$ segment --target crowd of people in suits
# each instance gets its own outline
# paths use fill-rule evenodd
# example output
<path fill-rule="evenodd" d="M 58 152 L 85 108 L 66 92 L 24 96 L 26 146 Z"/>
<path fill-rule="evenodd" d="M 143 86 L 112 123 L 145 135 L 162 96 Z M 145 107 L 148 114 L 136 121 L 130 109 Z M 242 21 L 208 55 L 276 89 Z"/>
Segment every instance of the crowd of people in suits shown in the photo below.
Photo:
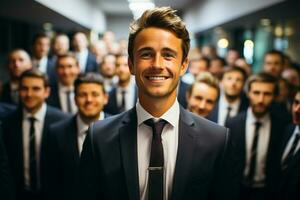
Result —
<path fill-rule="evenodd" d="M 33 50 L 31 55 L 22 48 L 13 49 L 8 56 L 9 81 L 2 84 L 0 99 L 0 192 L 4 199 L 33 199 L 99 199 L 154 199 L 146 196 L 152 191 L 147 181 L 153 175 L 140 176 L 141 170 L 149 170 L 145 163 L 150 161 L 139 154 L 152 145 L 146 135 L 136 136 L 137 132 L 146 132 L 151 130 L 139 120 L 150 116 L 163 119 L 168 122 L 161 137 L 169 142 L 163 145 L 168 158 L 165 162 L 166 171 L 163 185 L 167 188 L 162 199 L 241 199 L 245 200 L 276 199 L 291 200 L 300 198 L 300 141 L 300 67 L 281 51 L 271 50 L 265 53 L 261 72 L 252 73 L 251 65 L 246 62 L 235 49 L 229 49 L 225 58 L 218 57 L 215 46 L 210 45 L 189 50 L 189 34 L 170 8 L 158 8 L 149 11 L 144 17 L 145 22 L 135 21 L 131 26 L 129 41 L 123 40 L 116 43 L 113 32 L 107 31 L 102 38 L 89 44 L 87 37 L 82 31 L 73 34 L 71 46 L 69 37 L 62 33 L 56 35 L 52 41 L 47 34 L 37 34 L 33 42 Z M 171 48 L 176 47 L 178 41 L 183 43 L 181 70 L 169 69 L 163 73 L 156 74 L 163 59 L 172 62 L 180 56 Z M 171 78 L 176 80 L 165 95 L 172 99 L 156 101 L 157 88 L 162 87 L 158 81 Z M 151 70 L 143 72 L 141 69 L 158 51 L 161 58 L 151 64 Z M 171 23 L 177 26 L 170 30 L 165 16 L 176 19 Z M 163 138 L 164 132 L 175 135 L 179 139 Z M 176 149 L 165 148 L 175 142 Z M 189 163 L 189 167 L 179 163 Z M 175 32 L 179 28 L 183 33 Z M 212 191 L 219 193 L 211 195 Z"/>

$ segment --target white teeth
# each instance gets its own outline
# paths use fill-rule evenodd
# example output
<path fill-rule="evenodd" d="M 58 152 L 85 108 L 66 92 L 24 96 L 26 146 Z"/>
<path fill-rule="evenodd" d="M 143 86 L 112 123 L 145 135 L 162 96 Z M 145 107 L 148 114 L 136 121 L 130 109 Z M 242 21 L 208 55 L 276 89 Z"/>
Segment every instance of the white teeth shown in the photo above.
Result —
<path fill-rule="evenodd" d="M 160 76 L 149 76 L 149 78 L 148 76 L 149 80 L 164 80 L 167 78 Z"/>

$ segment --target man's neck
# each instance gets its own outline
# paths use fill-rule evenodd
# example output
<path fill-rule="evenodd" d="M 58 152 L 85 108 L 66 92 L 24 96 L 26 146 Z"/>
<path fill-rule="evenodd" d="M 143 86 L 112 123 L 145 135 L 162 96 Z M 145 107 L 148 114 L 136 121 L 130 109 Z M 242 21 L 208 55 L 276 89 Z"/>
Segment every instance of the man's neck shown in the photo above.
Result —
<path fill-rule="evenodd" d="M 139 95 L 139 101 L 142 107 L 153 116 L 158 118 L 162 116 L 163 114 L 169 110 L 174 103 L 176 99 L 176 93 L 175 93 L 170 97 L 165 97 L 167 98 L 161 97 L 163 98 L 157 98 L 142 96 Z"/>
<path fill-rule="evenodd" d="M 235 96 L 230 96 L 225 94 L 224 96 L 227 102 L 231 104 L 238 101 L 240 98 L 240 96 L 239 95 Z"/>
<path fill-rule="evenodd" d="M 99 119 L 100 115 L 100 112 L 97 116 L 93 117 L 88 117 L 81 115 L 83 114 L 78 113 L 80 118 L 84 123 L 84 124 L 89 125 L 93 122 L 97 121 Z"/>

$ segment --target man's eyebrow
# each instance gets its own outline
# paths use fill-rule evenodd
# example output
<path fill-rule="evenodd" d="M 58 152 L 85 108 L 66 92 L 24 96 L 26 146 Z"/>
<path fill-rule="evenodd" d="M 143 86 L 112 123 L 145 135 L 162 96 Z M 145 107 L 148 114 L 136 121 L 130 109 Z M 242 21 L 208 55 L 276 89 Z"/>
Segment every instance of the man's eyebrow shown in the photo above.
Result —
<path fill-rule="evenodd" d="M 139 49 L 136 51 L 140 53 L 142 51 L 151 51 L 153 49 L 150 47 L 144 47 Z"/>

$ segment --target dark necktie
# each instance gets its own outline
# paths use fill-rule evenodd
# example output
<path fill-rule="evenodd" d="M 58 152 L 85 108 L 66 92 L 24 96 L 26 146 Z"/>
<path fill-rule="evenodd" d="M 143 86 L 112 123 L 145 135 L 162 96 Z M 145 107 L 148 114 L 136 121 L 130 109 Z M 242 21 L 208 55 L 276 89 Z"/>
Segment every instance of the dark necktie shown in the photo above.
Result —
<path fill-rule="evenodd" d="M 227 108 L 227 112 L 226 117 L 224 123 L 224 125 L 226 125 L 230 117 L 230 114 L 232 109 L 229 105 Z"/>
<path fill-rule="evenodd" d="M 71 98 L 71 91 L 69 90 L 67 91 L 66 92 L 66 98 L 67 102 L 66 100 L 67 106 L 67 111 L 68 113 L 72 113 Z"/>
<path fill-rule="evenodd" d="M 246 182 L 251 185 L 253 184 L 254 180 L 255 171 L 256 167 L 257 153 L 258 144 L 259 132 L 259 128 L 260 128 L 262 124 L 259 122 L 255 122 L 255 128 L 253 141 L 251 149 L 250 161 L 249 170 L 248 174 L 246 178 Z"/>
<path fill-rule="evenodd" d="M 148 184 L 148 199 L 151 200 L 163 200 L 164 172 L 164 156 L 162 143 L 161 136 L 162 131 L 164 126 L 167 122 L 164 120 L 159 120 L 158 122 L 154 122 L 153 118 L 145 121 L 145 124 L 151 127 L 153 132 L 153 135 L 151 148 L 150 161 L 148 171 L 149 171 Z"/>
<path fill-rule="evenodd" d="M 32 191 L 36 191 L 37 189 L 37 161 L 36 156 L 35 139 L 35 129 L 34 125 L 36 120 L 34 117 L 29 117 L 30 124 L 30 128 L 29 132 L 30 138 L 29 142 L 30 146 L 29 159 L 30 180 L 30 188 Z"/>
<path fill-rule="evenodd" d="M 126 111 L 125 110 L 125 100 L 126 102 L 125 98 L 126 92 L 125 90 L 122 90 L 121 95 L 122 93 L 122 99 L 120 108 L 120 112 Z"/>
<path fill-rule="evenodd" d="M 288 165 L 292 159 L 294 155 L 296 148 L 298 145 L 300 136 L 299 133 L 297 133 L 294 138 L 294 140 L 290 149 L 287 155 L 282 164 L 282 168 L 285 169 L 286 169 Z"/>

